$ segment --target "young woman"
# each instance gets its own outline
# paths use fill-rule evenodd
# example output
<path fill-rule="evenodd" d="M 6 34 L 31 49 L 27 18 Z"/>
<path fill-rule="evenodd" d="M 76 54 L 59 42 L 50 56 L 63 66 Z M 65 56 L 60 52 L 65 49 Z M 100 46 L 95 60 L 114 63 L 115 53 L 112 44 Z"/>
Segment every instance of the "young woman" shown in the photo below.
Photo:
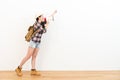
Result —
<path fill-rule="evenodd" d="M 42 34 L 46 32 L 46 29 L 48 24 L 51 17 L 53 18 L 55 13 L 58 11 L 54 11 L 49 17 L 46 21 L 46 18 L 43 17 L 43 15 L 38 16 L 36 19 L 36 21 L 33 26 L 34 26 L 34 30 L 37 30 L 37 33 L 33 36 L 32 37 L 29 43 L 29 46 L 28 51 L 25 57 L 24 57 L 19 65 L 15 70 L 15 72 L 16 72 L 18 76 L 22 76 L 23 75 L 22 71 L 22 67 L 25 63 L 26 61 L 32 57 L 31 64 L 31 75 L 35 75 L 40 76 L 40 73 L 36 70 L 35 65 L 36 61 L 36 57 L 38 53 L 40 45 Z"/>

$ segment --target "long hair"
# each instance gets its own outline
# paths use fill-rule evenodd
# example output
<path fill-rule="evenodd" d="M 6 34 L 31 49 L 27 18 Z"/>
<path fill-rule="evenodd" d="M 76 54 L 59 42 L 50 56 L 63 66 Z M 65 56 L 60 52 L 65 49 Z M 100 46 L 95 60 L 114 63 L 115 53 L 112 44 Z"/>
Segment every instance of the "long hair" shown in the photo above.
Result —
<path fill-rule="evenodd" d="M 45 25 L 47 22 L 46 18 L 43 19 L 45 20 L 41 22 L 42 27 L 45 28 Z"/>
<path fill-rule="evenodd" d="M 38 23 L 39 17 L 43 16 L 41 15 L 37 17 L 36 20 Z"/>

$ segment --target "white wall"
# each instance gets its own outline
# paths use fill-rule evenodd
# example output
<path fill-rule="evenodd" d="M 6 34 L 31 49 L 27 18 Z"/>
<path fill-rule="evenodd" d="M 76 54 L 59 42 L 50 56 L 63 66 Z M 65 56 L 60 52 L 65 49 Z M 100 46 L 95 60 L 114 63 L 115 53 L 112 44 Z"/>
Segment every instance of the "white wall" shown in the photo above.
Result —
<path fill-rule="evenodd" d="M 27 31 L 27 28 L 34 23 L 35 19 L 39 14 L 44 13 L 45 16 L 47 16 L 51 13 L 57 8 L 58 12 L 55 16 L 55 21 L 50 23 L 47 33 L 43 35 L 40 49 L 39 54 L 37 58 L 37 69 L 42 70 L 120 70 L 120 4 L 119 6 L 120 2 L 119 0 L 1 0 L 0 3 L 0 55 L 0 70 L 13 70 L 17 67 L 21 60 L 25 55 L 27 51 L 28 45 L 27 41 L 25 43 L 24 37 Z M 30 60 L 22 67 L 25 69 L 30 69 Z"/>

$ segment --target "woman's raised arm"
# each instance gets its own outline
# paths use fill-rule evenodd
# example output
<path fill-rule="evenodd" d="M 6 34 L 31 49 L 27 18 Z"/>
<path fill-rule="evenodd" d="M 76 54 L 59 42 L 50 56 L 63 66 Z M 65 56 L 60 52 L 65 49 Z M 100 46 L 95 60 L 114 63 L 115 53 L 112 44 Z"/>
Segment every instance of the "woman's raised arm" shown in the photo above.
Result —
<path fill-rule="evenodd" d="M 48 25 L 51 20 L 54 21 L 54 16 L 57 12 L 57 10 L 55 10 L 49 17 L 48 15 L 47 22 L 45 25 L 46 29 Z"/>

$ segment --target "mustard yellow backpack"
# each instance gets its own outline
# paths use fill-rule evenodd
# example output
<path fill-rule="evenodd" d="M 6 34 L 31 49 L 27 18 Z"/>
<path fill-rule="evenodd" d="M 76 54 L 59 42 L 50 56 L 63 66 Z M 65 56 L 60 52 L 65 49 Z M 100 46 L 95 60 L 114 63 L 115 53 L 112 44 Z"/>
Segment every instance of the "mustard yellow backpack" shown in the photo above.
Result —
<path fill-rule="evenodd" d="M 39 30 L 34 31 L 34 26 L 30 26 L 28 29 L 28 31 L 26 35 L 25 34 L 25 39 L 27 42 L 31 42 L 30 41 L 33 35 L 34 36 L 37 32 Z"/>

